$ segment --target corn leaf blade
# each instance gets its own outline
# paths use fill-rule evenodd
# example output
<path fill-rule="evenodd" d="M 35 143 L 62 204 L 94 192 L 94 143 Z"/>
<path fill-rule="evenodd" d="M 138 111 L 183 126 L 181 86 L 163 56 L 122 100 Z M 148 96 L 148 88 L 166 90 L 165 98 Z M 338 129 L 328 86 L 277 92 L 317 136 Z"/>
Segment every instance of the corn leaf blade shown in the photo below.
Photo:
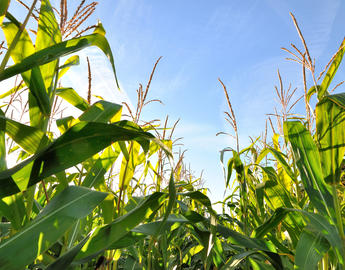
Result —
<path fill-rule="evenodd" d="M 319 147 L 319 151 L 323 174 L 327 183 L 336 184 L 340 182 L 341 176 L 341 165 L 345 152 L 345 93 L 339 94 L 324 97 L 316 106 L 316 134 Z"/>
<path fill-rule="evenodd" d="M 46 250 L 61 237 L 63 233 L 67 230 L 80 218 L 82 218 L 91 212 L 106 196 L 107 194 L 80 187 L 72 186 L 67 188 L 52 199 L 49 203 L 32 222 L 22 230 L 7 240 L 1 243 L 0 248 L 0 260 L 1 266 L 7 269 L 24 269 L 26 265 L 30 263 L 39 255 Z M 38 243 L 33 245 L 28 245 L 28 243 Z"/>
<path fill-rule="evenodd" d="M 318 150 L 308 130 L 298 121 L 288 121 L 284 123 L 284 132 L 285 136 L 290 143 L 295 157 L 295 161 L 300 173 L 301 179 L 311 201 L 315 208 L 326 217 L 331 218 L 335 217 L 335 213 L 332 195 L 331 196 L 330 187 L 324 182 Z"/>
<path fill-rule="evenodd" d="M 80 122 L 72 127 L 42 151 L 38 153 L 14 167 L 6 171 L 0 172 L 0 197 L 4 197 L 25 190 L 30 186 L 47 177 L 77 164 L 92 156 L 109 145 L 116 141 L 131 140 L 139 140 L 145 149 L 150 145 L 148 140 L 154 137 L 150 134 L 127 125 L 127 121 L 111 124 L 107 124 L 95 122 Z"/>

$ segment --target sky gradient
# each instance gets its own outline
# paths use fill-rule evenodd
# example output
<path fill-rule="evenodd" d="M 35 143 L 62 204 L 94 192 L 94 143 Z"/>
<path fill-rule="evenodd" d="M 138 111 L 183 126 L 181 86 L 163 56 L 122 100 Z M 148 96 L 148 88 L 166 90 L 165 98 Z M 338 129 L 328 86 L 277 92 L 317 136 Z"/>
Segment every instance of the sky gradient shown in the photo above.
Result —
<path fill-rule="evenodd" d="M 150 97 L 161 99 L 165 105 L 149 105 L 143 113 L 146 120 L 158 118 L 164 119 L 167 114 L 173 120 L 181 119 L 176 133 L 177 137 L 183 137 L 183 148 L 187 149 L 186 160 L 197 175 L 204 169 L 205 186 L 209 188 L 213 201 L 222 199 L 225 185 L 221 167 L 219 161 L 219 151 L 226 146 L 234 147 L 234 141 L 230 137 L 216 136 L 219 131 L 233 132 L 224 120 L 223 111 L 227 109 L 223 91 L 217 79 L 219 76 L 227 85 L 238 122 L 241 146 L 246 147 L 249 142 L 248 136 L 259 137 L 264 130 L 266 114 L 272 113 L 276 102 L 274 86 L 278 84 L 277 69 L 280 70 L 285 86 L 291 83 L 293 88 L 298 87 L 297 96 L 303 93 L 301 71 L 301 67 L 295 63 L 284 59 L 290 56 L 280 48 L 289 47 L 291 42 L 303 48 L 290 16 L 289 12 L 294 13 L 306 40 L 312 56 L 316 61 L 317 73 L 321 71 L 340 44 L 345 34 L 345 3 L 338 0 L 324 1 L 294 0 L 234 1 L 225 0 L 213 1 L 151 1 L 129 0 L 112 1 L 108 0 L 100 2 L 96 16 L 102 20 L 115 55 L 118 75 L 121 86 L 134 104 L 136 97 L 136 90 L 139 83 L 146 83 L 154 63 L 159 56 L 163 57 L 157 69 L 151 88 Z M 345 76 L 342 67 L 334 81 L 338 82 Z M 297 109 L 305 106 L 301 100 Z"/>

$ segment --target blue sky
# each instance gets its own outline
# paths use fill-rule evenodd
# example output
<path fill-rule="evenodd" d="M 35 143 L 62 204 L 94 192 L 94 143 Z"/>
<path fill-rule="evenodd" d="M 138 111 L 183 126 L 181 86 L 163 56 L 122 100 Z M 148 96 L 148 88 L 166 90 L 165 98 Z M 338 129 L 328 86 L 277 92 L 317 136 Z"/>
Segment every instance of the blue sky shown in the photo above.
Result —
<path fill-rule="evenodd" d="M 188 151 L 185 159 L 197 173 L 204 169 L 205 186 L 209 187 L 213 200 L 221 199 L 224 191 L 224 181 L 219 160 L 219 150 L 227 146 L 235 146 L 231 138 L 215 136 L 218 131 L 231 131 L 223 116 L 223 111 L 227 109 L 222 89 L 217 80 L 219 76 L 227 85 L 238 122 L 240 135 L 240 142 L 243 147 L 248 144 L 248 136 L 258 137 L 264 129 L 266 114 L 272 113 L 275 103 L 274 85 L 278 85 L 277 68 L 281 72 L 285 85 L 292 84 L 293 88 L 298 87 L 298 93 L 302 95 L 301 67 L 297 64 L 284 59 L 289 56 L 280 47 L 290 47 L 290 42 L 302 47 L 289 13 L 294 13 L 304 34 L 312 55 L 316 60 L 317 72 L 321 71 L 340 44 L 345 34 L 345 3 L 339 0 L 317 1 L 302 0 L 297 1 L 289 0 L 232 1 L 228 0 L 206 1 L 151 1 L 129 0 L 109 1 L 100 2 L 96 16 L 102 20 L 116 58 L 116 65 L 121 86 L 134 103 L 136 96 L 135 90 L 139 82 L 146 83 L 154 62 L 159 56 L 163 56 L 154 78 L 150 94 L 152 98 L 159 98 L 164 102 L 164 106 L 158 104 L 147 107 L 144 116 L 148 119 L 163 118 L 168 114 L 172 120 L 181 119 L 176 135 L 183 137 L 184 146 Z M 344 73 L 341 69 L 335 81 L 339 81 Z M 303 108 L 303 102 L 298 106 Z"/>
<path fill-rule="evenodd" d="M 157 98 L 163 101 L 164 105 L 152 104 L 145 108 L 143 119 L 150 120 L 158 118 L 163 119 L 168 115 L 172 122 L 181 119 L 176 132 L 176 137 L 183 137 L 184 149 L 188 149 L 185 160 L 198 175 L 204 170 L 205 187 L 209 187 L 213 201 L 222 199 L 225 185 L 221 167 L 219 161 L 219 151 L 228 146 L 235 147 L 232 138 L 221 136 L 216 137 L 216 133 L 220 131 L 232 132 L 228 125 L 224 120 L 223 111 L 227 109 L 223 91 L 217 80 L 219 76 L 227 85 L 238 122 L 241 147 L 248 146 L 249 136 L 258 137 L 264 129 L 266 114 L 272 113 L 276 102 L 273 86 L 278 85 L 277 72 L 278 67 L 283 78 L 285 85 L 292 84 L 293 88 L 297 87 L 298 95 L 302 93 L 301 66 L 284 58 L 290 56 L 280 48 L 289 47 L 291 42 L 303 48 L 288 12 L 295 14 L 316 64 L 317 73 L 321 71 L 340 44 L 345 34 L 345 2 L 340 0 L 216 0 L 212 1 L 200 0 L 177 0 L 171 1 L 145 0 L 101 0 L 89 23 L 93 23 L 97 19 L 101 20 L 107 32 L 107 36 L 115 56 L 115 65 L 122 90 L 132 102 L 136 102 L 136 90 L 139 83 L 146 84 L 153 66 L 159 55 L 163 57 L 157 68 L 151 87 L 150 98 Z M 94 91 L 102 94 L 116 103 L 121 97 L 116 89 L 109 65 L 98 49 L 89 49 L 81 53 L 81 67 L 75 69 L 70 77 L 71 85 L 84 94 L 88 85 L 77 76 L 79 72 L 85 72 L 85 56 L 89 54 L 94 78 Z M 340 81 L 345 73 L 342 68 L 335 78 L 336 83 Z M 299 108 L 304 106 L 302 101 Z"/>

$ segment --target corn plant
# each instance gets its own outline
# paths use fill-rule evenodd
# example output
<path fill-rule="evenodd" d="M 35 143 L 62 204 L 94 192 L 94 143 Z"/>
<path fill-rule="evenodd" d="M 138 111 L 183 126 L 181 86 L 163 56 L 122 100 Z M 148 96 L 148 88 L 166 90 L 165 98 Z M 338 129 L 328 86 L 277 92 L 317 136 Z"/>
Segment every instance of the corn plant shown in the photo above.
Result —
<path fill-rule="evenodd" d="M 109 59 L 116 79 L 113 55 L 105 36 L 105 32 L 101 24 L 84 30 L 93 29 L 93 33 L 86 35 L 79 33 L 73 38 L 67 39 L 79 25 L 78 21 L 88 17 L 95 4 L 84 6 L 85 0 L 81 2 L 71 20 L 67 20 L 66 1 L 61 1 L 60 24 L 56 19 L 56 13 L 48 0 L 42 0 L 38 16 L 34 13 L 37 0 L 33 2 L 23 23 L 19 22 L 15 17 L 7 11 L 9 1 L 1 1 L 1 27 L 5 35 L 8 48 L 2 59 L 0 70 L 0 81 L 18 76 L 22 79 L 14 88 L 3 94 L 2 98 L 10 97 L 8 104 L 1 113 L 1 203 L 0 210 L 2 218 L 1 228 L 0 261 L 1 269 L 19 269 L 39 267 L 50 269 L 66 269 L 72 262 L 76 265 L 83 263 L 91 266 L 97 263 L 95 259 L 108 250 L 114 250 L 112 246 L 131 237 L 130 230 L 147 218 L 157 212 L 169 195 L 163 192 L 157 192 L 142 198 L 129 200 L 127 209 L 121 212 L 121 218 L 114 210 L 116 205 L 120 205 L 120 199 L 108 184 L 105 175 L 120 154 L 124 141 L 130 141 L 146 155 L 154 145 L 164 145 L 152 135 L 133 122 L 121 120 L 121 112 L 122 106 L 102 100 L 90 104 L 73 89 L 68 87 L 61 87 L 59 80 L 73 65 L 78 64 L 78 56 L 73 55 L 64 63 L 59 62 L 61 57 L 70 55 L 90 46 L 97 46 Z M 58 98 L 62 98 L 82 112 L 77 119 L 72 116 L 56 119 L 56 106 Z M 14 120 L 9 113 L 14 106 L 13 102 L 24 99 L 24 112 L 28 112 L 29 124 Z M 30 19 L 37 20 L 37 31 L 33 32 L 34 43 L 26 27 Z M 12 168 L 7 169 L 7 158 L 11 158 L 17 153 L 19 163 Z M 51 130 L 52 122 L 56 122 L 61 135 L 55 139 L 55 131 Z M 14 65 L 7 66 L 10 56 Z"/>
<path fill-rule="evenodd" d="M 292 106 L 288 105 L 295 91 L 285 90 L 279 72 L 280 89 L 275 88 L 282 106 L 281 114 L 276 111 L 278 129 L 274 128 L 270 119 L 273 132 L 273 140 L 271 145 L 264 141 L 262 149 L 255 147 L 255 142 L 250 146 L 242 150 L 231 150 L 232 156 L 227 163 L 226 174 L 226 185 L 230 186 L 231 172 L 235 169 L 238 184 L 231 195 L 225 201 L 229 207 L 229 214 L 224 210 L 227 217 L 235 221 L 230 227 L 237 229 L 249 241 L 261 241 L 261 246 L 256 246 L 234 240 L 233 244 L 239 244 L 244 248 L 227 262 L 228 268 L 240 266 L 244 268 L 263 269 L 269 268 L 282 269 L 344 269 L 344 241 L 342 179 L 344 151 L 344 93 L 331 94 L 329 87 L 344 55 L 344 42 L 317 79 L 315 75 L 315 64 L 311 59 L 305 40 L 294 16 L 291 14 L 304 48 L 305 52 L 292 45 L 296 52 L 283 48 L 295 58 L 290 59 L 303 65 L 304 97 L 306 108 L 306 117 L 302 118 L 289 113 L 300 97 Z M 258 259 L 257 255 L 265 252 L 262 243 L 271 247 L 270 251 L 275 253 L 278 264 Z M 229 101 L 230 113 L 225 113 L 237 136 L 236 120 Z M 307 92 L 306 69 L 311 72 L 313 85 Z M 318 100 L 315 110 L 310 109 L 309 100 L 314 93 Z M 284 138 L 282 147 L 278 137 Z M 226 88 L 223 84 L 227 96 Z M 250 157 L 248 162 L 248 152 Z"/>

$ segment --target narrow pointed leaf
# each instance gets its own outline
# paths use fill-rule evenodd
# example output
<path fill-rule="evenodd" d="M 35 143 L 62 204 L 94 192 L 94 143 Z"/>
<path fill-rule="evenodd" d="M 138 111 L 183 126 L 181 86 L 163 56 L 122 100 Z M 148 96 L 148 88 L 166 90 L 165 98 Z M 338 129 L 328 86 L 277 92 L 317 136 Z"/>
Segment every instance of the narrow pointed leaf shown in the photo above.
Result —
<path fill-rule="evenodd" d="M 345 42 L 345 37 L 342 43 L 341 43 L 339 52 L 338 53 L 334 59 L 332 63 L 329 67 L 325 76 L 319 88 L 318 89 L 318 99 L 320 100 L 324 97 L 327 92 L 329 86 L 335 74 L 336 73 L 341 62 L 345 51 L 345 46 L 344 48 Z"/>
<path fill-rule="evenodd" d="M 68 70 L 73 66 L 79 65 L 80 62 L 79 57 L 78 55 L 74 55 L 67 59 L 63 65 L 59 67 L 59 79 L 64 75 L 65 75 Z"/>
<path fill-rule="evenodd" d="M 56 94 L 77 108 L 83 111 L 87 110 L 90 107 L 86 100 L 81 97 L 73 88 L 60 88 L 56 89 Z"/>

